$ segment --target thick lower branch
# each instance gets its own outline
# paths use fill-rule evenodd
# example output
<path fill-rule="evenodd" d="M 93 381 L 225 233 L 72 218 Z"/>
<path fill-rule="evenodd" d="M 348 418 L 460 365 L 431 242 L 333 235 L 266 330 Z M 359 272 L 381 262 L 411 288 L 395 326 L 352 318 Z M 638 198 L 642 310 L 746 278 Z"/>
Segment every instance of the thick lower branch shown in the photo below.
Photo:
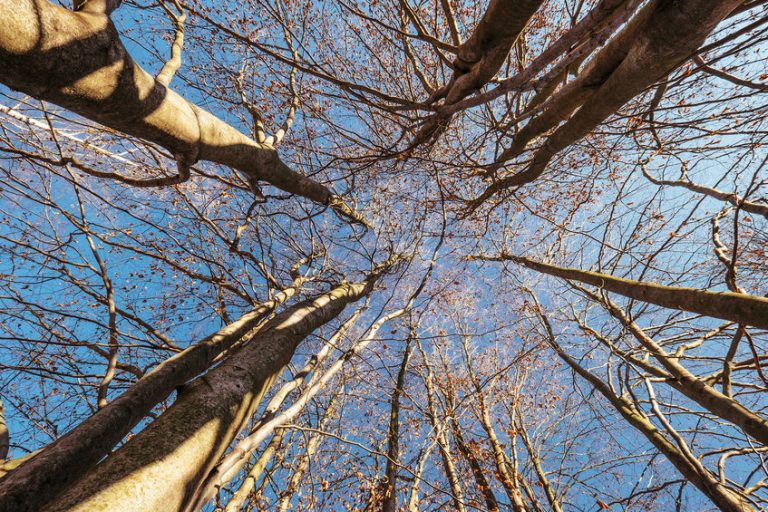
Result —
<path fill-rule="evenodd" d="M 616 277 L 606 274 L 556 266 L 517 256 L 503 254 L 497 258 L 481 258 L 499 261 L 509 260 L 545 274 L 589 284 L 630 298 L 668 308 L 676 309 L 762 328 L 768 330 L 768 298 L 733 292 L 714 292 L 690 288 L 668 286 Z"/>
<path fill-rule="evenodd" d="M 294 171 L 281 161 L 273 147 L 256 142 L 214 115 L 194 105 L 151 76 L 132 60 L 107 14 L 86 7 L 77 12 L 70 11 L 45 0 L 0 0 L 0 81 L 9 87 L 39 99 L 54 103 L 82 116 L 118 131 L 164 147 L 186 166 L 204 160 L 230 167 L 253 179 L 262 180 L 286 192 L 307 198 L 317 203 L 330 206 L 346 217 L 359 221 L 358 216 L 334 196 L 328 188 Z"/>

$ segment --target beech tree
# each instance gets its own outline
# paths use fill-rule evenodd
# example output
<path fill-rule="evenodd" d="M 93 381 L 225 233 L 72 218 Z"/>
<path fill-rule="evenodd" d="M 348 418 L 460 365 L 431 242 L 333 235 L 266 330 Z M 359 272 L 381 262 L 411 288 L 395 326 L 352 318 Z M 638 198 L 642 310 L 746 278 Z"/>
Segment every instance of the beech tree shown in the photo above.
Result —
<path fill-rule="evenodd" d="M 695 510 L 756 511 L 768 508 L 766 364 L 768 340 L 765 58 L 768 10 L 763 0 L 387 0 L 302 2 L 175 0 L 0 0 L 0 511 L 395 510 Z"/>

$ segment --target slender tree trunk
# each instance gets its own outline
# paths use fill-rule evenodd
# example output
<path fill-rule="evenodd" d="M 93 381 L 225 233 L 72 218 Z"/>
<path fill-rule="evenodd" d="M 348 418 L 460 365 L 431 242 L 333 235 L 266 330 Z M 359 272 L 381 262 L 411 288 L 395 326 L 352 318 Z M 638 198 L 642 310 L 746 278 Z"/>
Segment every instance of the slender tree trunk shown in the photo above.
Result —
<path fill-rule="evenodd" d="M 427 402 L 430 420 L 435 433 L 436 439 L 442 462 L 450 487 L 451 494 L 455 509 L 460 512 L 466 512 L 466 508 L 464 502 L 464 496 L 457 470 L 454 463 L 446 431 L 447 423 L 440 423 L 437 413 L 436 399 L 433 379 L 434 375 L 431 366 L 425 353 L 419 341 L 416 341 L 426 369 L 425 384 L 427 392 Z"/>
<path fill-rule="evenodd" d="M 318 425 L 317 430 L 311 433 L 303 455 L 299 459 L 299 461 L 286 487 L 280 496 L 280 500 L 277 509 L 280 512 L 284 512 L 290 509 L 292 498 L 301 486 L 303 476 L 309 466 L 311 460 L 317 451 L 325 436 L 321 431 L 325 429 L 333 417 L 341 402 L 340 398 L 343 393 L 343 384 L 334 394 L 325 410 L 322 418 Z"/>
<path fill-rule="evenodd" d="M 627 422 L 637 430 L 666 457 L 685 478 L 705 495 L 724 512 L 751 512 L 755 510 L 738 495 L 723 485 L 695 459 L 691 460 L 676 445 L 671 442 L 637 409 L 633 403 L 623 396 L 617 396 L 607 384 L 590 372 L 585 369 L 576 361 L 562 350 L 555 338 L 549 321 L 543 313 L 539 314 L 545 329 L 548 342 L 558 356 L 608 400 Z"/>
<path fill-rule="evenodd" d="M 390 412 L 390 418 L 387 441 L 388 446 L 387 451 L 387 461 L 385 473 L 385 487 L 381 510 L 384 512 L 397 512 L 397 473 L 399 456 L 400 398 L 404 388 L 407 369 L 413 348 L 411 336 L 407 341 L 399 371 L 398 372 L 396 384 L 392 394 Z"/>
<path fill-rule="evenodd" d="M 414 472 L 414 480 L 410 490 L 407 508 L 408 512 L 419 512 L 419 495 L 420 485 L 427 461 L 436 442 L 432 442 L 420 455 L 416 469 Z"/>
<path fill-rule="evenodd" d="M 404 313 L 407 309 L 399 309 L 380 318 L 371 326 L 365 336 L 357 341 L 320 375 L 315 375 L 307 389 L 298 397 L 292 405 L 279 414 L 272 416 L 259 425 L 251 434 L 240 441 L 221 461 L 208 475 L 196 495 L 185 508 L 185 512 L 193 512 L 199 509 L 214 496 L 215 490 L 226 484 L 242 466 L 244 459 L 254 450 L 277 428 L 295 418 L 315 395 L 328 384 L 330 380 L 342 370 L 349 359 L 373 341 L 378 331 L 384 323 Z M 335 347 L 335 341 L 350 324 L 345 324 L 339 332 L 321 349 L 321 353 Z"/>
<path fill-rule="evenodd" d="M 459 453 L 466 460 L 469 465 L 473 475 L 477 489 L 485 499 L 486 507 L 489 512 L 499 512 L 499 507 L 498 503 L 490 483 L 486 477 L 484 472 L 482 466 L 466 441 L 462 432 L 462 428 L 459 424 L 452 409 L 448 419 L 452 425 L 452 429 Z"/>
<path fill-rule="evenodd" d="M 522 440 L 528 454 L 530 460 L 538 477 L 539 483 L 543 489 L 548 502 L 554 512 L 562 512 L 562 508 L 554 490 L 543 468 L 539 457 L 531 441 L 521 415 L 518 411 L 516 429 L 519 435 Z"/>
<path fill-rule="evenodd" d="M 469 350 L 469 344 L 466 337 L 461 338 L 470 380 L 473 386 L 480 414 L 479 415 L 481 425 L 487 436 L 492 451 L 494 464 L 500 480 L 514 512 L 526 512 L 526 507 L 517 481 L 510 472 L 509 461 L 491 423 L 490 414 L 482 387 L 475 373 Z"/>
<path fill-rule="evenodd" d="M 248 498 L 256 483 L 260 478 L 267 465 L 279 448 L 282 442 L 284 430 L 280 430 L 274 436 L 263 452 L 259 456 L 239 487 L 227 503 L 224 512 L 238 512 Z"/>

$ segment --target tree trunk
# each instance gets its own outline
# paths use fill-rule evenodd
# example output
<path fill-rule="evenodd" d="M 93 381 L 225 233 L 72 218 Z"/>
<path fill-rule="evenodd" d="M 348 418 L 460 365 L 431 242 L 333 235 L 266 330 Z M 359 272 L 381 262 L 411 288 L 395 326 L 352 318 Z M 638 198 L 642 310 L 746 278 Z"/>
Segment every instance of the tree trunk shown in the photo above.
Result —
<path fill-rule="evenodd" d="M 413 348 L 410 336 L 407 341 L 397 378 L 395 387 L 392 394 L 390 410 L 390 418 L 387 441 L 387 460 L 385 474 L 385 487 L 381 511 L 386 512 L 397 512 L 397 474 L 399 455 L 400 398 L 404 388 L 408 365 Z"/>
<path fill-rule="evenodd" d="M 293 296 L 303 280 L 299 279 L 290 287 L 278 294 L 274 299 L 255 308 L 244 316 L 162 363 L 135 384 L 131 388 L 65 435 L 17 468 L 0 481 L 0 511 L 35 512 L 44 504 L 92 468 L 111 451 L 130 430 L 149 413 L 153 407 L 167 397 L 178 387 L 207 370 L 215 359 L 243 337 L 279 305 Z"/>
<path fill-rule="evenodd" d="M 540 8 L 545 0 L 491 0 L 486 12 L 469 38 L 459 48 L 454 64 L 455 73 L 447 88 L 446 104 L 452 104 L 462 99 L 483 86 L 496 75 L 501 68 L 515 43 L 536 11 Z"/>
<path fill-rule="evenodd" d="M 347 304 L 368 294 L 380 273 L 374 273 L 365 282 L 340 285 L 315 299 L 302 302 L 278 315 L 264 326 L 254 339 L 216 368 L 193 382 L 170 409 L 45 508 L 46 512 L 66 510 L 88 512 L 115 510 L 126 512 L 152 510 L 178 511 L 196 491 L 203 477 L 207 475 L 256 408 L 272 382 L 290 360 L 296 347 L 309 333 L 337 316 Z"/>
<path fill-rule="evenodd" d="M 280 446 L 282 442 L 284 431 L 280 430 L 273 437 L 268 445 L 258 458 L 237 490 L 230 499 L 225 507 L 224 512 L 238 512 L 247 499 L 264 470 L 271 459 Z"/>
<path fill-rule="evenodd" d="M 0 398 L 0 461 L 4 461 L 7 457 L 9 452 L 10 444 L 10 439 L 9 430 L 5 418 L 4 410 L 4 406 L 2 401 Z"/>
<path fill-rule="evenodd" d="M 331 420 L 343 400 L 339 400 L 344 391 L 343 384 L 334 394 L 324 412 L 321 420 L 318 425 L 317 431 L 311 433 L 303 455 L 301 456 L 292 476 L 289 481 L 287 486 L 281 494 L 279 503 L 276 509 L 280 512 L 284 512 L 290 509 L 291 501 L 293 497 L 300 487 L 303 476 L 310 464 L 310 461 L 317 451 L 324 438 L 324 434 L 322 432 Z M 310 510 L 313 504 L 309 504 Z"/>

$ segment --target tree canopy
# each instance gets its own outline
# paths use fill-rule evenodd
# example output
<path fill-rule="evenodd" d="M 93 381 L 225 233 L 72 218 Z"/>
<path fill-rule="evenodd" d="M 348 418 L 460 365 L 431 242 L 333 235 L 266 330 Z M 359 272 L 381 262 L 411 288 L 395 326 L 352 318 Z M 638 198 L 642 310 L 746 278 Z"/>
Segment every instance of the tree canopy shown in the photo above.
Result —
<path fill-rule="evenodd" d="M 200 0 L 0 0 L 0 512 L 336 510 L 556 511 L 655 510 L 753 512 L 768 509 L 768 171 L 768 72 L 768 4 L 763 0 L 357 0 L 211 2 Z"/>

